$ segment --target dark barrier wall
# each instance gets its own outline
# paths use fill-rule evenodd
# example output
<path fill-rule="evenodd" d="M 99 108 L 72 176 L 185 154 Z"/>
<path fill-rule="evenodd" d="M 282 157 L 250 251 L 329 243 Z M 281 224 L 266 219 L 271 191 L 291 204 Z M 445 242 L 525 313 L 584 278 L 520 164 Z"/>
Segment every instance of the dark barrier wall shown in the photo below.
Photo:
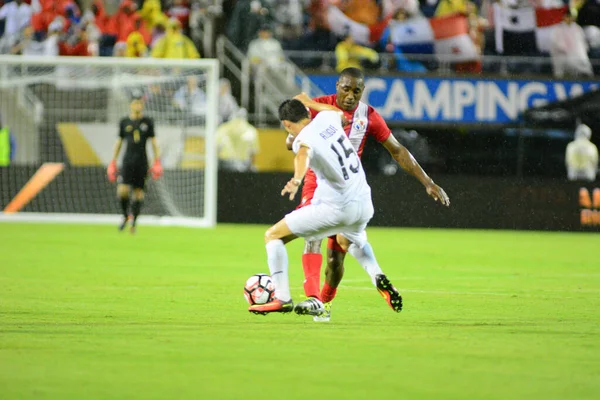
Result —
<path fill-rule="evenodd" d="M 462 228 L 560 230 L 600 230 L 600 189 L 596 189 L 596 204 L 593 204 L 594 188 L 600 188 L 600 182 L 596 185 L 583 185 L 562 180 L 517 180 L 504 178 L 448 176 L 437 178 L 437 183 L 445 188 L 451 199 L 451 207 L 445 208 L 427 196 L 422 186 L 412 177 L 401 175 L 391 177 L 373 175 L 367 177 L 372 190 L 376 213 L 372 221 L 371 226 L 439 227 Z M 287 174 L 259 174 L 253 175 L 221 174 L 219 184 L 219 222 L 274 223 L 294 208 L 298 201 L 291 202 L 278 194 L 291 175 Z M 590 196 L 590 207 L 581 207 L 579 198 L 582 187 Z M 580 223 L 582 210 L 591 223 L 585 226 Z"/>
<path fill-rule="evenodd" d="M 452 203 L 450 208 L 441 206 L 427 196 L 422 186 L 413 178 L 402 174 L 391 177 L 377 175 L 367 176 L 372 189 L 376 213 L 371 226 L 392 226 L 509 229 L 562 230 L 600 231 L 600 182 L 593 184 L 570 183 L 563 180 L 541 179 L 518 180 L 506 178 L 450 176 L 436 176 L 437 181 L 449 194 Z M 299 198 L 292 202 L 280 195 L 280 191 L 291 175 L 287 173 L 244 174 L 220 172 L 218 188 L 218 222 L 271 224 L 277 221 L 298 204 Z M 107 182 L 102 168 L 68 168 L 27 206 L 25 211 L 118 213 L 114 186 Z M 0 168 L 0 203 L 4 207 L 37 169 L 32 167 Z M 147 212 L 161 214 L 165 212 L 151 184 L 147 194 L 148 203 Z M 200 173 L 192 171 L 180 171 L 182 175 Z"/>

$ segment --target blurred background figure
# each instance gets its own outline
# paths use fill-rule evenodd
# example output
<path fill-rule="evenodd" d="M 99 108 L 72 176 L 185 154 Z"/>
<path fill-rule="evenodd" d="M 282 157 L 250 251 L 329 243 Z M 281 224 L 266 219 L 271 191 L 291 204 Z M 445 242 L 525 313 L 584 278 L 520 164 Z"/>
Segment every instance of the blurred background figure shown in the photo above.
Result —
<path fill-rule="evenodd" d="M 162 11 L 161 6 L 161 2 L 158 0 L 144 0 L 141 8 L 139 13 L 148 28 L 152 30 L 159 23 L 166 21 L 167 17 Z"/>
<path fill-rule="evenodd" d="M 32 14 L 32 9 L 30 5 L 21 0 L 17 0 L 4 4 L 0 9 L 0 20 L 5 20 L 4 31 L 0 38 L 0 54 L 9 53 L 11 49 L 17 42 L 23 29 L 30 25 Z"/>
<path fill-rule="evenodd" d="M 0 167 L 5 167 L 9 166 L 14 159 L 15 154 L 16 150 L 16 143 L 14 137 L 11 133 L 8 127 L 3 125 L 2 117 L 0 114 Z"/>
<path fill-rule="evenodd" d="M 48 28 L 48 33 L 46 39 L 41 42 L 36 41 L 34 37 L 34 31 L 32 27 L 28 27 L 24 29 L 21 39 L 13 48 L 11 52 L 13 54 L 48 56 L 59 56 L 59 47 L 60 33 L 62 29 L 62 24 L 57 20 L 51 23 Z"/>
<path fill-rule="evenodd" d="M 142 26 L 142 22 L 141 18 L 135 21 L 135 30 L 128 35 L 126 43 L 127 48 L 126 53 L 126 57 L 137 58 L 142 57 L 146 57 L 148 53 L 148 48 L 147 48 L 145 39 L 143 35 L 140 31 Z"/>
<path fill-rule="evenodd" d="M 273 13 L 269 6 L 265 0 L 238 0 L 234 6 L 227 27 L 227 36 L 242 52 L 246 52 L 252 39 L 255 38 L 261 26 L 273 22 Z"/>
<path fill-rule="evenodd" d="M 184 117 L 187 125 L 200 125 L 205 121 L 206 115 L 206 94 L 198 85 L 198 76 L 188 76 L 186 84 L 178 89 L 174 96 L 173 101 L 177 108 L 185 113 Z"/>
<path fill-rule="evenodd" d="M 155 43 L 151 53 L 151 57 L 158 58 L 183 59 L 196 59 L 200 58 L 200 54 L 191 40 L 183 34 L 181 22 L 175 18 L 168 21 L 168 28 L 166 34 Z"/>
<path fill-rule="evenodd" d="M 340 72 L 345 69 L 352 67 L 362 69 L 364 60 L 366 60 L 373 64 L 377 63 L 379 60 L 379 56 L 377 52 L 370 48 L 356 44 L 350 34 L 347 34 L 343 40 L 336 45 L 335 52 L 337 62 L 335 71 Z"/>
<path fill-rule="evenodd" d="M 563 23 L 559 24 L 554 30 L 552 34 L 551 54 L 555 77 L 560 78 L 565 75 L 584 76 L 593 76 L 592 68 L 588 54 L 589 47 L 583 29 L 575 22 L 575 18 L 570 12 L 564 14 Z"/>
<path fill-rule="evenodd" d="M 233 119 L 220 125 L 217 130 L 217 140 L 219 164 L 219 168 L 226 170 L 240 172 L 255 171 L 256 169 L 254 165 L 255 157 L 259 150 L 259 146 L 258 133 L 255 127 L 250 124 L 247 120 L 247 112 L 244 108 L 240 108 L 237 112 Z"/>
<path fill-rule="evenodd" d="M 568 179 L 572 181 L 579 180 L 594 181 L 598 171 L 598 150 L 595 144 L 590 141 L 592 132 L 590 128 L 584 124 L 580 124 L 575 131 L 575 139 L 567 145 L 565 160 L 567 169 Z"/>
<path fill-rule="evenodd" d="M 235 98 L 232 94 L 231 89 L 231 84 L 229 80 L 225 78 L 221 78 L 219 81 L 219 123 L 226 122 L 233 118 L 238 111 L 239 110 L 239 106 Z"/>
<path fill-rule="evenodd" d="M 251 41 L 248 48 L 248 58 L 255 69 L 260 65 L 271 68 L 276 68 L 286 59 L 280 42 L 274 37 L 270 25 L 263 25 L 258 32 L 258 37 Z"/>
<path fill-rule="evenodd" d="M 112 56 L 115 57 L 126 57 L 127 55 L 127 44 L 124 42 L 119 42 L 115 44 L 113 48 L 113 52 Z"/>

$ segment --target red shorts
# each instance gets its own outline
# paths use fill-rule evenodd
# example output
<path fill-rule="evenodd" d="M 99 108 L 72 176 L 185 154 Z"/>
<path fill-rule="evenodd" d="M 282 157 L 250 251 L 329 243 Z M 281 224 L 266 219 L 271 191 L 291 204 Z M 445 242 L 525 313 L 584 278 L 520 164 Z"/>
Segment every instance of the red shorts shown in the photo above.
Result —
<path fill-rule="evenodd" d="M 300 204 L 295 208 L 298 209 L 310 205 L 317 187 L 316 176 L 313 174 L 307 174 L 305 178 L 302 190 L 302 195 Z M 337 242 L 336 237 L 331 235 L 328 239 L 327 248 L 339 252 L 346 253 Z"/>
<path fill-rule="evenodd" d="M 301 201 L 299 205 L 298 205 L 296 209 L 299 209 L 305 206 L 310 205 L 312 200 L 314 196 L 314 193 L 317 187 L 316 177 L 312 174 L 307 174 L 305 178 L 302 190 L 301 197 Z"/>

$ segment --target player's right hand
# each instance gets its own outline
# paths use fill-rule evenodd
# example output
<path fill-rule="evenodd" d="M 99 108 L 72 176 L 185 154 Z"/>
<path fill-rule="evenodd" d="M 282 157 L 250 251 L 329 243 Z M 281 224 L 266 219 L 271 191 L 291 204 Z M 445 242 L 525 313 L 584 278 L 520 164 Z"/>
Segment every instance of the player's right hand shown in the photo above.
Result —
<path fill-rule="evenodd" d="M 116 182 L 117 178 L 118 169 L 117 168 L 116 160 L 112 160 L 108 166 L 107 171 L 107 175 L 110 182 Z"/>
<path fill-rule="evenodd" d="M 450 200 L 448 196 L 444 190 L 439 186 L 432 182 L 426 187 L 427 194 L 432 197 L 435 201 L 439 201 L 442 204 L 446 206 L 450 206 Z"/>
<path fill-rule="evenodd" d="M 281 196 L 283 196 L 289 193 L 289 200 L 293 200 L 295 196 L 296 193 L 298 192 L 301 181 L 297 179 L 293 178 L 292 177 L 286 184 L 284 188 L 281 192 Z"/>

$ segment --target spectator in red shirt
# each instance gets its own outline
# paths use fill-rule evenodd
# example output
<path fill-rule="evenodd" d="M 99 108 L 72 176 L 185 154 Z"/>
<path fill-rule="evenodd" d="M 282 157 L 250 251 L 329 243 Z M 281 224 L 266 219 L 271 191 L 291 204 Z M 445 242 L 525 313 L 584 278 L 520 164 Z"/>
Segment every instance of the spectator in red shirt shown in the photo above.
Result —
<path fill-rule="evenodd" d="M 102 0 L 95 0 L 91 6 L 91 12 L 94 17 L 94 22 L 95 24 L 103 35 L 116 35 L 116 31 L 115 20 L 106 14 L 104 4 Z"/>
<path fill-rule="evenodd" d="M 131 32 L 135 31 L 136 9 L 136 5 L 130 0 L 124 0 L 119 7 L 119 9 L 115 15 L 111 18 L 115 21 L 117 29 L 117 42 L 126 42 L 127 38 Z"/>
<path fill-rule="evenodd" d="M 170 19 L 175 18 L 180 21 L 182 26 L 183 30 L 187 32 L 189 25 L 189 20 L 190 10 L 188 2 L 185 0 L 174 0 L 172 6 L 168 9 L 167 14 Z"/>
<path fill-rule="evenodd" d="M 59 14 L 57 10 L 55 2 L 46 0 L 46 1 L 41 0 L 40 5 L 41 9 L 32 16 L 31 23 L 32 27 L 38 36 L 42 36 L 47 31 L 50 24 Z"/>

